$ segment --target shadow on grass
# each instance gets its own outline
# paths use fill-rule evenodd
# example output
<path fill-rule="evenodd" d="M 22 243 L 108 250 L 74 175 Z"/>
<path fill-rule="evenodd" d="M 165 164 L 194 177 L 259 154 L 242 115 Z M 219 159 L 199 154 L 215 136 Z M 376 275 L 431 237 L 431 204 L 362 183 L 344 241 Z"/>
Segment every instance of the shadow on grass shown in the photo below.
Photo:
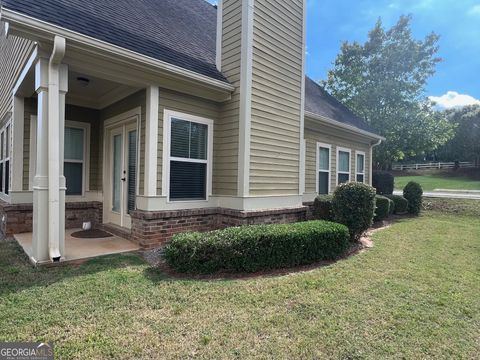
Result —
<path fill-rule="evenodd" d="M 130 253 L 105 256 L 92 259 L 78 265 L 67 264 L 58 266 L 46 267 L 33 267 L 29 261 L 27 256 L 19 244 L 14 239 L 0 240 L 0 296 L 21 291 L 33 287 L 46 287 L 69 278 L 80 276 L 89 275 L 105 271 L 132 266 L 141 266 L 146 264 L 144 260 L 139 255 Z"/>

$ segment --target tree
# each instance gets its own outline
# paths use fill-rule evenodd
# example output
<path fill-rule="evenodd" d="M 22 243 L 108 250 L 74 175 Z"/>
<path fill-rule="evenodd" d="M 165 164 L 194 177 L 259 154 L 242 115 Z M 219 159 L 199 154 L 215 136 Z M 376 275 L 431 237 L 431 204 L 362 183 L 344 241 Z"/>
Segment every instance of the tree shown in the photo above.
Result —
<path fill-rule="evenodd" d="M 439 36 L 433 33 L 421 41 L 413 40 L 410 28 L 411 16 L 401 16 L 399 22 L 386 32 L 380 19 L 369 33 L 366 44 L 344 42 L 334 64 L 334 68 L 329 71 L 327 80 L 322 83 L 328 92 L 341 101 L 366 121 L 375 130 L 387 139 L 383 144 L 376 148 L 374 155 L 374 163 L 377 168 L 388 168 L 393 161 L 401 160 L 407 155 L 412 156 L 425 152 L 434 150 L 439 146 L 445 144 L 453 135 L 452 125 L 445 116 L 432 110 L 432 104 L 425 96 L 425 88 L 428 78 L 434 74 L 436 64 L 442 60 L 437 57 Z"/>
<path fill-rule="evenodd" d="M 469 106 L 458 109 L 447 110 L 445 113 L 450 122 L 455 126 L 457 126 L 454 137 L 437 151 L 438 158 L 444 161 L 473 161 L 480 165 L 480 106 Z"/>

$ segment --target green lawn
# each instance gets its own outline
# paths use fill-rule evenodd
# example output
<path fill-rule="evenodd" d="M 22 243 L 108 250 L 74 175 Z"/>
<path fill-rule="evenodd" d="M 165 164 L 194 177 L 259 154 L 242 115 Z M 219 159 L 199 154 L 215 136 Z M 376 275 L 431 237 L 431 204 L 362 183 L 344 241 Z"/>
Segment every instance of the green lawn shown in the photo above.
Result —
<path fill-rule="evenodd" d="M 423 176 L 407 176 L 395 177 L 395 189 L 402 190 L 408 182 L 413 181 L 418 182 L 422 187 L 424 191 L 432 191 L 435 189 L 465 190 L 480 190 L 480 181 L 471 179 L 466 177 L 452 177 L 436 175 L 425 175 Z"/>
<path fill-rule="evenodd" d="M 480 229 L 478 217 L 429 212 L 420 218 L 404 220 L 374 235 L 375 245 L 373 249 L 330 266 L 286 276 L 259 277 L 242 280 L 216 280 L 210 281 L 172 279 L 151 268 L 135 255 L 124 255 L 98 259 L 77 267 L 63 267 L 35 270 L 27 264 L 18 246 L 12 242 L 0 242 L 0 341 L 31 340 L 54 342 L 58 358 L 199 358 L 346 359 L 380 359 L 384 358 L 425 359 L 474 359 L 480 352 Z"/>

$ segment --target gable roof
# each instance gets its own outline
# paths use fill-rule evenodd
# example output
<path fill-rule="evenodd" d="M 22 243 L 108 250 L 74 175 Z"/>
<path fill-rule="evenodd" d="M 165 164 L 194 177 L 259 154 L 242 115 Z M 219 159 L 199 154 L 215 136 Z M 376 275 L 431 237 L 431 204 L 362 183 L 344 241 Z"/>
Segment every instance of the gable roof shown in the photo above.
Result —
<path fill-rule="evenodd" d="M 317 83 L 308 77 L 306 77 L 305 86 L 305 110 L 307 113 L 311 113 L 349 125 L 371 133 L 376 133 L 365 121 L 356 115 L 348 108 L 328 93 Z"/>
<path fill-rule="evenodd" d="M 217 70 L 215 62 L 216 54 L 216 8 L 204 0 L 34 0 L 0 0 L 3 7 L 51 24 L 145 55 L 224 82 L 228 82 L 224 75 Z M 375 134 L 368 124 L 330 95 L 311 79 L 306 76 L 305 93 L 305 111 L 311 113 Z"/>
<path fill-rule="evenodd" d="M 204 0 L 40 0 L 2 0 L 2 7 L 91 37 L 190 70 L 212 78 L 226 82 L 225 78 L 217 69 L 215 63 L 216 41 L 216 9 L 210 4 Z"/>

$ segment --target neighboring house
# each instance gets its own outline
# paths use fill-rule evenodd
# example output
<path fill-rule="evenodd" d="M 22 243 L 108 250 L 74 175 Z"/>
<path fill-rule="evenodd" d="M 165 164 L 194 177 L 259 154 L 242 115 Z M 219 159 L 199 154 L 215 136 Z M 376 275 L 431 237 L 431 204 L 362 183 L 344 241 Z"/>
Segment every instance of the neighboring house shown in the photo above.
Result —
<path fill-rule="evenodd" d="M 157 246 L 179 231 L 202 230 L 241 224 L 284 222 L 305 219 L 308 209 L 304 204 L 312 201 L 318 193 L 331 193 L 338 183 L 349 181 L 371 182 L 371 149 L 383 140 L 360 119 L 305 76 L 305 0 L 222 0 L 217 8 L 202 0 L 102 0 L 3 0 L 1 12 L 0 57 L 0 189 L 3 233 L 33 232 L 32 262 L 56 260 L 63 256 L 65 228 L 80 227 L 85 220 L 126 234 L 145 249 Z"/>

